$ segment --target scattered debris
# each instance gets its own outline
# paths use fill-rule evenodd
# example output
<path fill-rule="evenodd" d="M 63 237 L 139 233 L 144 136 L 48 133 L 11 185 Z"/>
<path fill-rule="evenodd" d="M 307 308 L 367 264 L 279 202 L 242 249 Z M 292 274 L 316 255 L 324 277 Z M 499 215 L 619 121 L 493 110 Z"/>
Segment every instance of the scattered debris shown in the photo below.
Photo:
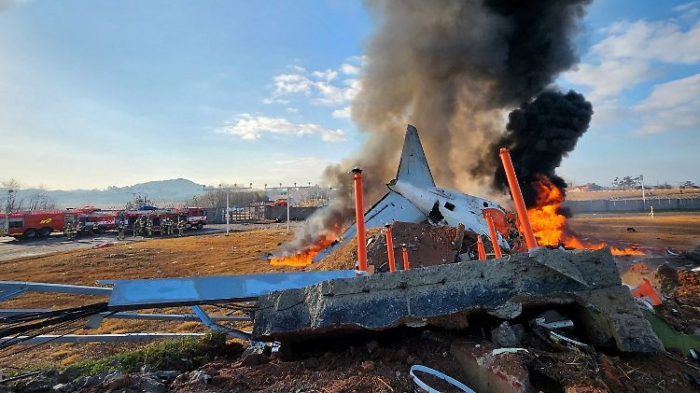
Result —
<path fill-rule="evenodd" d="M 507 321 L 505 321 L 500 325 L 491 331 L 492 341 L 497 345 L 504 347 L 518 347 L 522 345 L 521 341 L 522 337 L 522 326 L 518 325 L 521 331 L 517 332 L 515 328 L 509 325 Z"/>
<path fill-rule="evenodd" d="M 416 374 L 416 372 L 422 372 L 433 376 L 467 393 L 476 393 L 465 385 L 453 378 L 431 368 L 419 365 L 415 365 L 410 368 L 409 373 L 413 379 L 414 383 L 419 387 L 430 393 L 440 392 L 429 385 L 419 378 Z"/>

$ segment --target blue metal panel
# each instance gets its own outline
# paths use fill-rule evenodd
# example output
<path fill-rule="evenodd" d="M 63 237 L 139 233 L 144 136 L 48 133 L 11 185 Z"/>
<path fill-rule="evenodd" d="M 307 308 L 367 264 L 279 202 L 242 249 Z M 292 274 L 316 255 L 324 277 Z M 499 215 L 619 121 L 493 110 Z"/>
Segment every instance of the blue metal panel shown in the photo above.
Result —
<path fill-rule="evenodd" d="M 352 270 L 341 270 L 322 272 L 309 272 L 201 277 L 130 280 L 111 280 L 99 281 L 100 284 L 115 285 L 109 301 L 109 309 L 116 310 L 154 308 L 172 306 L 190 305 L 248 300 L 276 291 L 301 288 L 328 280 L 355 277 L 358 273 Z"/>

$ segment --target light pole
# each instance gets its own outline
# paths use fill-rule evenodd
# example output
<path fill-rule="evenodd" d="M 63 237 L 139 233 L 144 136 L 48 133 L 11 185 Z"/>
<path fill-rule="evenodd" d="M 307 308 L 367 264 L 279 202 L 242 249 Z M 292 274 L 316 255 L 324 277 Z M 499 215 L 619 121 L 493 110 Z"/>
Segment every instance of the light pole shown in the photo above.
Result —
<path fill-rule="evenodd" d="M 645 189 L 644 184 L 643 175 L 640 174 L 639 177 L 641 185 L 642 194 L 643 202 L 643 211 L 646 211 L 646 206 Z"/>
<path fill-rule="evenodd" d="M 252 183 L 250 183 L 249 186 L 250 187 L 238 186 L 235 183 L 233 187 L 224 187 L 219 183 L 218 190 L 226 192 L 226 206 L 225 210 L 226 222 L 226 234 L 228 235 L 230 232 L 230 190 L 235 192 L 248 189 L 252 189 Z M 217 188 L 213 187 L 209 188 L 205 186 L 204 189 L 210 189 L 215 190 Z"/>
<path fill-rule="evenodd" d="M 229 203 L 229 190 L 227 187 L 226 192 L 226 234 L 228 235 L 230 231 L 230 215 L 229 208 L 230 210 Z M 221 185 L 218 186 L 221 187 Z"/>
<path fill-rule="evenodd" d="M 7 203 L 6 203 L 4 211 L 5 215 L 4 230 L 4 234 L 5 236 L 9 236 L 9 213 L 10 206 L 11 196 L 14 191 L 13 189 L 8 189 L 7 196 Z"/>
<path fill-rule="evenodd" d="M 299 189 L 310 188 L 305 186 L 297 186 L 297 182 L 293 182 L 294 186 L 283 186 L 282 183 L 279 183 L 279 187 L 267 187 L 267 184 L 265 184 L 265 191 L 278 190 L 284 190 L 286 193 L 286 209 L 287 229 L 287 233 L 289 233 L 290 229 L 291 213 L 290 215 L 291 195 L 291 189 L 294 188 L 298 193 Z"/>

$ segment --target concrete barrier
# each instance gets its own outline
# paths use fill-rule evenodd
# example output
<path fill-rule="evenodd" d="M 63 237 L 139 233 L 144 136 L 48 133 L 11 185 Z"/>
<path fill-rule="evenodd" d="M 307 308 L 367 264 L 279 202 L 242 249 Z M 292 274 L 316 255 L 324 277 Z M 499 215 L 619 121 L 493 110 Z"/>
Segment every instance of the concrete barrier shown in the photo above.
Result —
<path fill-rule="evenodd" d="M 656 198 L 652 199 L 647 199 L 646 203 L 641 199 L 611 200 L 564 201 L 563 206 L 569 209 L 573 213 L 602 212 L 648 212 L 652 206 L 655 211 L 694 210 L 700 210 L 700 198 Z"/>

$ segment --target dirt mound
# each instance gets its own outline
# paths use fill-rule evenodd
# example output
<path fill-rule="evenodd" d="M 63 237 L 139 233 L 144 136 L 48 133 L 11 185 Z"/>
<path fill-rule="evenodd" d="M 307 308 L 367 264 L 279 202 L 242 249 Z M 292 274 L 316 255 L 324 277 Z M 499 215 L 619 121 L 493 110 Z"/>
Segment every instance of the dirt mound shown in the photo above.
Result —
<path fill-rule="evenodd" d="M 680 270 L 678 273 L 678 286 L 675 293 L 676 298 L 682 303 L 689 306 L 700 307 L 700 272 L 696 272 L 684 270 Z"/>

